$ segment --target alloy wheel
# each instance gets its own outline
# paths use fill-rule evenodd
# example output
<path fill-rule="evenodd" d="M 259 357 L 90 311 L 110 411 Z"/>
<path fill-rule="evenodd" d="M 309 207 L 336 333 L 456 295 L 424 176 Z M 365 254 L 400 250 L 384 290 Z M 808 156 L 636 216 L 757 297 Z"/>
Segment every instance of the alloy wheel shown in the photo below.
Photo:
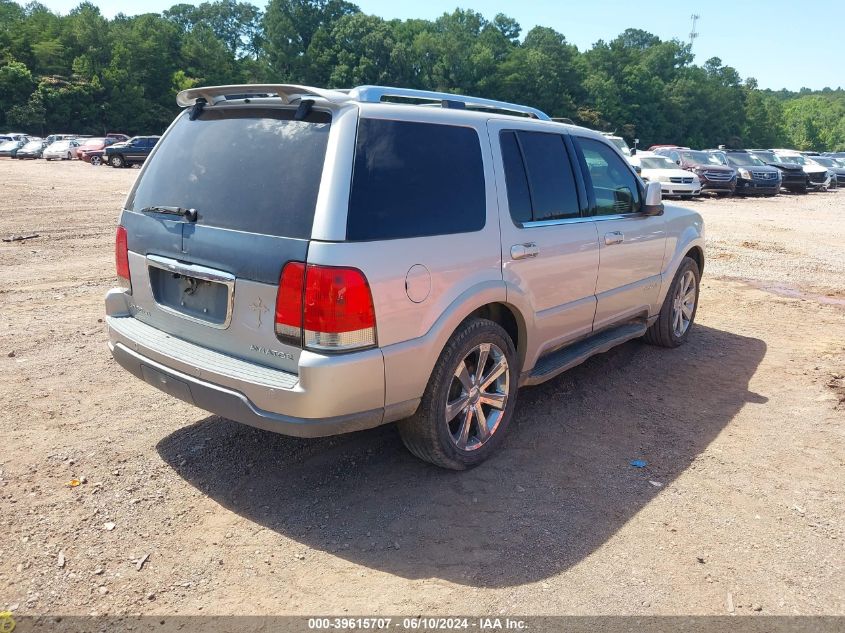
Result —
<path fill-rule="evenodd" d="M 673 332 L 676 337 L 680 337 L 684 335 L 689 328 L 694 314 L 696 299 L 696 280 L 693 271 L 687 270 L 682 277 L 675 293 L 673 300 L 672 325 Z"/>
<path fill-rule="evenodd" d="M 497 345 L 490 343 L 483 343 L 473 348 L 457 365 L 449 388 L 445 410 L 445 417 L 451 439 L 459 450 L 468 451 L 476 450 L 482 446 L 494 435 L 505 413 L 509 391 L 510 369 L 505 354 Z"/>

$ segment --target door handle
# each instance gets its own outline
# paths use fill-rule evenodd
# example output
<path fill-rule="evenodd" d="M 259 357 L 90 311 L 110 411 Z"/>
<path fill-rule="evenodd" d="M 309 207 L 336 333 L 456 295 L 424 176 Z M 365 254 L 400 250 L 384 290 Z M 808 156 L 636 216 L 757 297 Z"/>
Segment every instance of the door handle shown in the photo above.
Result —
<path fill-rule="evenodd" d="M 613 231 L 605 234 L 604 239 L 606 245 L 613 245 L 622 243 L 624 240 L 624 234 L 619 231 Z"/>
<path fill-rule="evenodd" d="M 537 257 L 539 253 L 539 249 L 535 243 L 531 242 L 531 243 L 518 244 L 511 247 L 511 256 L 513 260 L 517 260 Z"/>

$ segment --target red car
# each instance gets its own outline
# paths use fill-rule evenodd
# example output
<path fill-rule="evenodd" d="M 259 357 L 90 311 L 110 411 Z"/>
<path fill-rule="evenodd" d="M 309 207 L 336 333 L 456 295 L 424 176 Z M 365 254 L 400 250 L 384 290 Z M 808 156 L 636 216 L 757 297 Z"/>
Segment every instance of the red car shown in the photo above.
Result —
<path fill-rule="evenodd" d="M 99 166 L 105 162 L 105 148 L 101 149 L 86 151 L 81 159 L 95 166 Z"/>
<path fill-rule="evenodd" d="M 86 153 L 95 151 L 102 150 L 107 146 L 117 142 L 117 139 L 104 137 L 96 137 L 85 139 L 82 145 L 76 149 L 76 157 L 81 160 L 86 160 Z"/>

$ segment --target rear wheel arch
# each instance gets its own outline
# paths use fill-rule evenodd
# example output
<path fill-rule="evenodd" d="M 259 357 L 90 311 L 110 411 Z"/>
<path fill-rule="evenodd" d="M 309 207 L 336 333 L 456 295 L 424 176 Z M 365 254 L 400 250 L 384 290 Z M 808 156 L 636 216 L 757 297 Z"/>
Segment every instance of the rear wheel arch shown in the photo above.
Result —
<path fill-rule="evenodd" d="M 527 332 L 525 321 L 518 309 L 511 305 L 503 302 L 493 302 L 478 307 L 465 317 L 462 323 L 470 319 L 477 318 L 487 319 L 501 326 L 511 339 L 516 350 L 520 367 L 524 365 L 526 348 Z"/>

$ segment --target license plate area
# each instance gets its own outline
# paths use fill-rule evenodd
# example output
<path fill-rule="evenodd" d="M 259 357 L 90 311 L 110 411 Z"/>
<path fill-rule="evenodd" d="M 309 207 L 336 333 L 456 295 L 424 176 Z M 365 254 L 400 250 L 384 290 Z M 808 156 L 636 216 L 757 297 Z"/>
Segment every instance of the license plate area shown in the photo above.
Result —
<path fill-rule="evenodd" d="M 211 327 L 226 328 L 230 324 L 234 294 L 234 276 L 205 267 L 187 264 L 166 258 L 151 255 L 147 257 L 150 285 L 155 302 L 161 310 Z"/>

